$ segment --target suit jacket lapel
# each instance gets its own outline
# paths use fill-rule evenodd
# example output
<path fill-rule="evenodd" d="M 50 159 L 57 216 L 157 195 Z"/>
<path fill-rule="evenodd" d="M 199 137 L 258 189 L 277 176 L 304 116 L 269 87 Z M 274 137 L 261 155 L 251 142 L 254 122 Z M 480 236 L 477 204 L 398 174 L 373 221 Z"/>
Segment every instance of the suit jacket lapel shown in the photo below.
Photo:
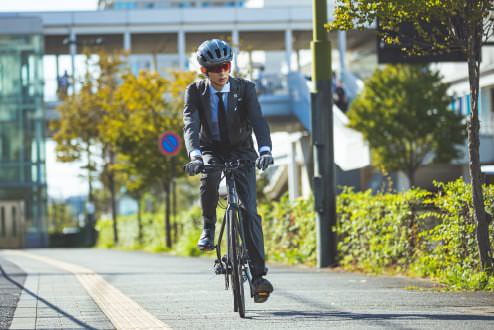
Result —
<path fill-rule="evenodd" d="M 229 80 L 230 84 L 230 91 L 228 95 L 227 115 L 227 119 L 230 125 L 233 123 L 233 115 L 237 110 L 237 106 L 238 86 L 237 82 L 234 78 L 230 78 Z"/>
<path fill-rule="evenodd" d="M 207 79 L 202 81 L 204 82 L 201 92 L 201 96 L 200 99 L 202 108 L 204 109 L 205 119 L 207 123 L 209 133 L 210 132 L 212 131 L 212 122 L 210 104 L 210 97 L 209 82 Z"/>

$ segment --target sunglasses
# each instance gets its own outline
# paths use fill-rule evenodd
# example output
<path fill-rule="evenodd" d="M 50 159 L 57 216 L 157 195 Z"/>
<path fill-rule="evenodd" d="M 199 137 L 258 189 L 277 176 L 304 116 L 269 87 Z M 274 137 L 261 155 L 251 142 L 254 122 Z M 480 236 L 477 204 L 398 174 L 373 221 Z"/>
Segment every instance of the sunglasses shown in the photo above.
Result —
<path fill-rule="evenodd" d="M 223 71 L 230 71 L 231 67 L 231 62 L 227 62 L 217 65 L 208 67 L 207 70 L 209 72 L 217 73 L 221 73 Z"/>

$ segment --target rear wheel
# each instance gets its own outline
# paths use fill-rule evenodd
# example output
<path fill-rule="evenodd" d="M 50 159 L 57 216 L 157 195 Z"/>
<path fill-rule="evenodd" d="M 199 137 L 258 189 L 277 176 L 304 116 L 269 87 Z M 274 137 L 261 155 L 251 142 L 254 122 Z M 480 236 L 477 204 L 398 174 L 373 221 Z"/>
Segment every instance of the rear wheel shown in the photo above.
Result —
<path fill-rule="evenodd" d="M 234 297 L 234 311 L 239 313 L 240 317 L 245 318 L 245 302 L 243 282 L 243 275 L 242 250 L 240 242 L 237 215 L 234 210 L 230 210 L 230 216 L 231 222 L 230 231 L 231 253 L 232 271 L 231 275 L 232 289 Z"/>

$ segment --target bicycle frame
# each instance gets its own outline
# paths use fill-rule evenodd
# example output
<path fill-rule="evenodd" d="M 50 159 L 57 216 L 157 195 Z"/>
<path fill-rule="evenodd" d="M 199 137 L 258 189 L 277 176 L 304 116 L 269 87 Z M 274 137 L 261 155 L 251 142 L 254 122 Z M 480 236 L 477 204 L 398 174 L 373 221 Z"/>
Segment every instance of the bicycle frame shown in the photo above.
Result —
<path fill-rule="evenodd" d="M 252 285 L 252 276 L 249 265 L 249 256 L 246 244 L 244 224 L 241 209 L 239 197 L 237 193 L 235 178 L 236 171 L 246 167 L 254 166 L 254 162 L 247 160 L 228 161 L 222 164 L 203 165 L 201 173 L 223 172 L 226 180 L 227 190 L 227 207 L 221 226 L 216 248 L 217 259 L 214 266 L 215 274 L 225 274 L 225 290 L 228 290 L 230 286 L 230 277 L 232 282 L 232 290 L 234 298 L 234 312 L 239 311 L 240 317 L 245 318 L 245 301 L 244 282 L 248 280 L 250 292 L 250 296 L 253 297 L 254 293 Z M 227 254 L 223 258 L 221 255 L 221 243 L 225 227 L 227 232 Z"/>
<path fill-rule="evenodd" d="M 216 248 L 217 257 L 220 262 L 227 262 L 221 256 L 221 242 L 225 228 L 228 234 L 230 232 L 229 227 L 235 224 L 239 229 L 242 247 L 242 251 L 241 260 L 244 265 L 248 265 L 244 269 L 249 285 L 251 296 L 253 295 L 252 284 L 252 277 L 249 266 L 248 251 L 246 245 L 245 234 L 242 213 L 240 209 L 240 203 L 236 188 L 235 177 L 235 169 L 229 168 L 225 168 L 224 170 L 227 189 L 227 206 L 221 227 Z M 231 212 L 235 212 L 237 215 L 236 220 L 236 224 L 230 223 L 234 217 L 230 217 L 227 215 Z M 228 271 L 225 271 L 225 289 L 229 289 Z M 231 251 L 227 251 L 227 257 L 229 261 Z M 228 265 L 224 268 L 228 270 Z"/>

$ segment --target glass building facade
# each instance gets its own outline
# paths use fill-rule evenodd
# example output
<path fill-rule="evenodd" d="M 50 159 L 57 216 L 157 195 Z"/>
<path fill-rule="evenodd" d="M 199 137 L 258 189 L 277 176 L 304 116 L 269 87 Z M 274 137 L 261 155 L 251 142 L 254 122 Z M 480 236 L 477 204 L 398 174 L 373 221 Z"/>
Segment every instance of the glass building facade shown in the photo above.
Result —
<path fill-rule="evenodd" d="M 47 199 L 46 194 L 45 151 L 45 121 L 43 107 L 43 81 L 42 76 L 43 41 L 41 20 L 36 18 L 0 17 L 0 202 L 18 202 L 24 205 L 23 216 L 23 247 L 46 247 L 48 242 L 47 229 L 46 204 Z"/>

